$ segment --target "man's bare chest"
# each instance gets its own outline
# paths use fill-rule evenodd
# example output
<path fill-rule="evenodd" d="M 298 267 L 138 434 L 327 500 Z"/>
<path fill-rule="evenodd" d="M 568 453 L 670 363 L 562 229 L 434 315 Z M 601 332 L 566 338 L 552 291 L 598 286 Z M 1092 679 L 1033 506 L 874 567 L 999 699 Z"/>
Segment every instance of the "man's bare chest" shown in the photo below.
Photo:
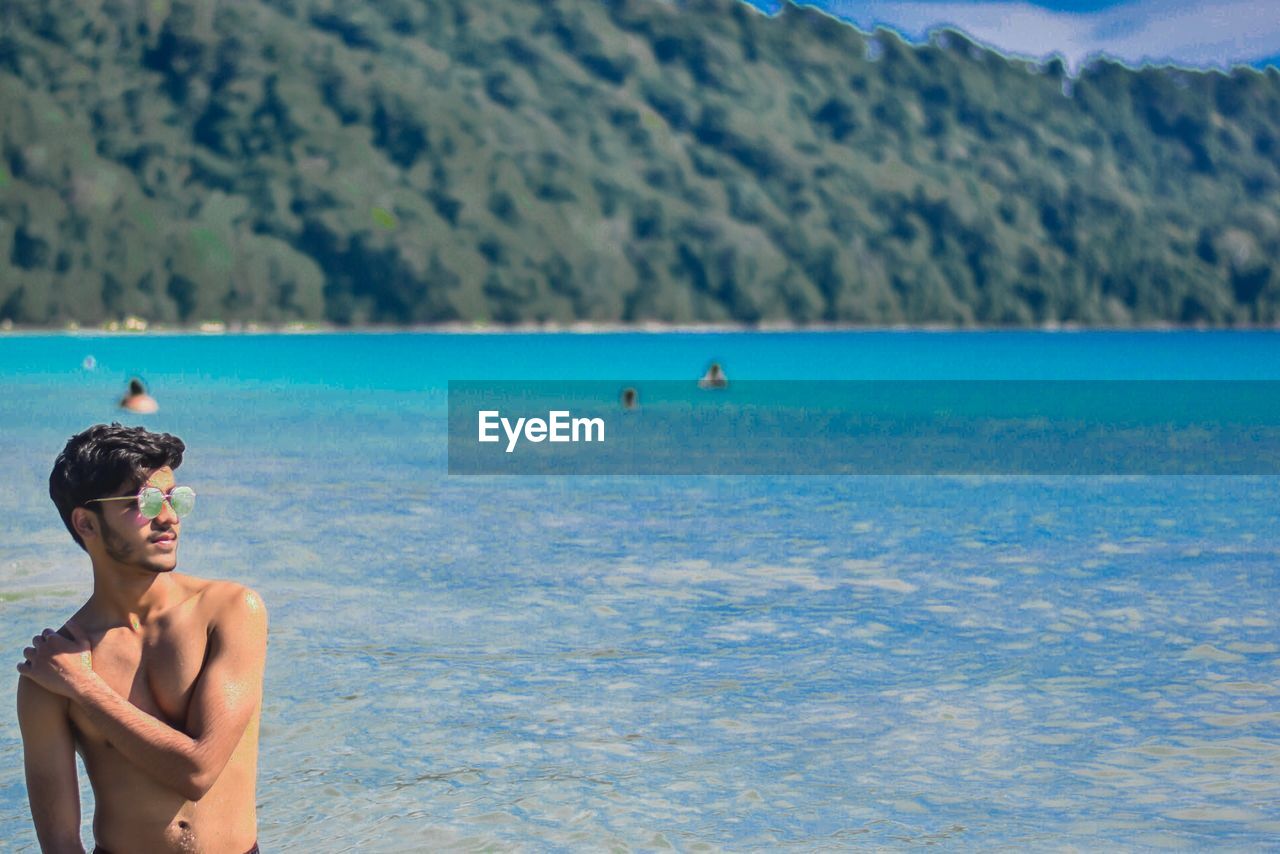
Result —
<path fill-rule="evenodd" d="M 111 629 L 93 645 L 93 669 L 114 691 L 140 709 L 172 726 L 179 727 L 185 722 L 189 703 L 206 658 L 208 639 L 203 626 L 173 624 L 138 632 L 125 628 Z"/>

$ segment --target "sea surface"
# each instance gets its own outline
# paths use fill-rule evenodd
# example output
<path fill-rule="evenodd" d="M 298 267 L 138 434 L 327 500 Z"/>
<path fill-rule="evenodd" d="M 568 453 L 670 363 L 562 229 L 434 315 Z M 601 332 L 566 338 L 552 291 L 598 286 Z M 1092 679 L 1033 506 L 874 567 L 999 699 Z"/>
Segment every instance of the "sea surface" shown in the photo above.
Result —
<path fill-rule="evenodd" d="M 448 380 L 613 379 L 642 389 L 645 380 L 696 380 L 713 359 L 734 379 L 1280 380 L 1280 334 L 1272 332 L 829 332 L 612 334 L 0 335 L 0 518 L 0 648 L 14 665 L 35 631 L 60 624 L 90 593 L 90 569 L 47 498 L 47 472 L 66 438 L 92 423 L 117 419 L 179 434 L 190 448 L 178 479 L 197 488 L 200 503 L 183 525 L 180 570 L 256 587 L 272 615 L 258 793 L 263 851 L 830 850 L 936 845 L 953 849 L 1274 849 L 1280 836 L 1280 478 L 1261 476 L 448 476 L 445 419 Z M 0 850 L 35 851 L 12 700 L 0 701 Z M 114 403 L 133 374 L 145 378 L 162 407 L 154 416 L 123 415 Z M 83 783 L 84 840 L 91 845 L 92 794 Z"/>

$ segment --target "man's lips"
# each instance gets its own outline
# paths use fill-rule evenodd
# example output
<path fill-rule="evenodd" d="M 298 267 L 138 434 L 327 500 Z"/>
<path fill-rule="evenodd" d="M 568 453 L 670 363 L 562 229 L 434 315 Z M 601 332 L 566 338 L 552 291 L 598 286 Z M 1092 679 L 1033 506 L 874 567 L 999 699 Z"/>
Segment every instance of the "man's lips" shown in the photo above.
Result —
<path fill-rule="evenodd" d="M 170 532 L 151 537 L 149 541 L 153 544 L 162 545 L 171 545 L 176 543 L 177 537 L 175 533 Z"/>

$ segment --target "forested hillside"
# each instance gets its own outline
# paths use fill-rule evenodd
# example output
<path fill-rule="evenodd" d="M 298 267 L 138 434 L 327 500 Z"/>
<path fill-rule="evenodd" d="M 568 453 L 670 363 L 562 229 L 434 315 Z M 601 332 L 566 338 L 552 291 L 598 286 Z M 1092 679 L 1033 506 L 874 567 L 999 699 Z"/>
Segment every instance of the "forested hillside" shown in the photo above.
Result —
<path fill-rule="evenodd" d="M 772 19 L 735 0 L 376 0 L 0 0 L 0 319 L 22 324 L 101 323 L 131 315 L 170 325 L 218 321 L 377 323 L 599 321 L 997 324 L 1278 323 L 1280 315 L 1280 72 L 1239 69 L 1228 74 L 1093 63 L 1071 77 L 1059 61 L 1038 64 L 1004 57 L 947 32 L 915 47 L 886 31 L 866 34 L 812 10 L 789 7 Z"/>

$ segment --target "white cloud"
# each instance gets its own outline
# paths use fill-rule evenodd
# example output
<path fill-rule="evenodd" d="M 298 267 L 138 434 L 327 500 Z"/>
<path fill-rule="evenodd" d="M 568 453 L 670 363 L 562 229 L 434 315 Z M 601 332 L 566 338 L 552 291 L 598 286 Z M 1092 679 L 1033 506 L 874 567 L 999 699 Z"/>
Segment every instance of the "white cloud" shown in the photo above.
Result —
<path fill-rule="evenodd" d="M 1062 54 L 1074 69 L 1092 54 L 1101 53 L 1133 63 L 1168 60 L 1197 66 L 1245 63 L 1280 53 L 1280 3 L 1268 0 L 1136 0 L 1094 12 L 1052 11 L 1023 2 L 927 2 L 923 0 L 828 0 L 811 3 L 868 29 L 881 23 L 916 39 L 929 30 L 946 25 L 962 30 L 979 41 L 1007 52 L 1040 57 L 1056 52 Z"/>

